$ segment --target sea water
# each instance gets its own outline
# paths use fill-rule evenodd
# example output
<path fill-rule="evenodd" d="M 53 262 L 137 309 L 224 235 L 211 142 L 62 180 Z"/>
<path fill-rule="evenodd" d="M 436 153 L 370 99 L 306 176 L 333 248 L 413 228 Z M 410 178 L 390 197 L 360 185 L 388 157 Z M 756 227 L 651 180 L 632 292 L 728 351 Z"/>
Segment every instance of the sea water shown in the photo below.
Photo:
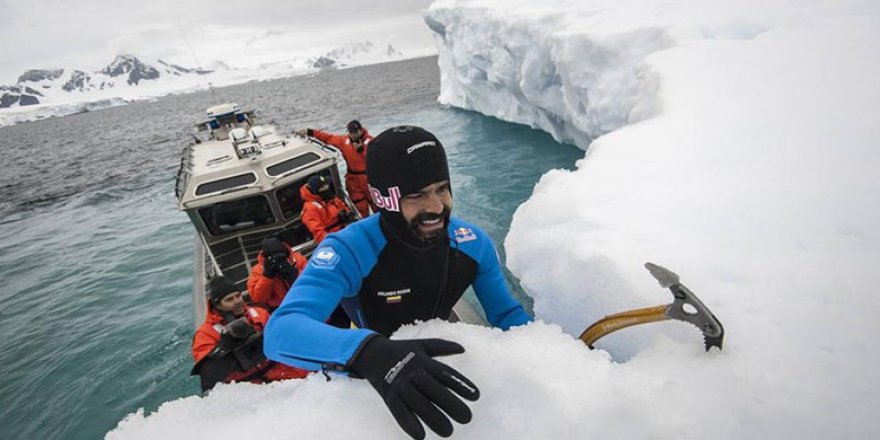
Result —
<path fill-rule="evenodd" d="M 188 374 L 192 365 L 190 345 L 194 331 L 192 290 L 194 233 L 185 214 L 177 211 L 172 189 L 182 147 L 190 137 L 192 123 L 203 120 L 205 108 L 220 102 L 235 102 L 246 108 L 256 108 L 262 123 L 273 122 L 282 133 L 308 126 L 342 133 L 346 122 L 357 117 L 374 135 L 393 125 L 416 124 L 435 133 L 448 150 L 454 196 L 453 213 L 482 227 L 500 247 L 516 207 L 528 198 L 541 174 L 553 168 L 571 168 L 584 153 L 572 146 L 558 144 L 542 132 L 436 104 L 440 77 L 434 57 L 243 85 L 137 103 L 122 107 L 0 128 L 0 388 L 0 439 L 99 439 L 126 415 L 142 407 L 147 413 L 167 401 L 199 393 L 198 380 Z M 510 286 L 530 311 L 531 303 L 508 273 Z"/>

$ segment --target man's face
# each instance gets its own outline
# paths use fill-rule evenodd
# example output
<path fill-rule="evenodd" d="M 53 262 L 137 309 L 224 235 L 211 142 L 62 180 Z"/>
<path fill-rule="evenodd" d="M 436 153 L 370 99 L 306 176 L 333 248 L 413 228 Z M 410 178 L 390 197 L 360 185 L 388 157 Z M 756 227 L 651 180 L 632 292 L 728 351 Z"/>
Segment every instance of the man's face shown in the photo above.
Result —
<path fill-rule="evenodd" d="M 216 304 L 216 308 L 221 312 L 232 312 L 236 316 L 240 316 L 244 314 L 244 303 L 241 292 L 231 292 Z"/>
<path fill-rule="evenodd" d="M 415 235 L 424 241 L 432 241 L 446 233 L 448 218 L 450 214 L 452 205 L 452 198 L 449 181 L 447 180 L 428 185 L 417 192 L 400 198 L 400 205 L 401 213 Z"/>
<path fill-rule="evenodd" d="M 348 131 L 348 136 L 350 140 L 352 143 L 359 142 L 361 139 L 363 135 L 363 130 L 361 129 L 357 129 L 352 131 L 352 130 Z"/>

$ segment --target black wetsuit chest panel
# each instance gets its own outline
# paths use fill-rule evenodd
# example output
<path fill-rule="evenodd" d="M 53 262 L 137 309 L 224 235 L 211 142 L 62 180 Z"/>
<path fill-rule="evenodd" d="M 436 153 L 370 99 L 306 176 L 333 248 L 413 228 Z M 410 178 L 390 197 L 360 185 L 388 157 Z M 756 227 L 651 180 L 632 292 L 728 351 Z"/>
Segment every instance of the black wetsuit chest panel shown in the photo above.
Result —
<path fill-rule="evenodd" d="M 367 327 L 388 336 L 402 325 L 419 320 L 425 321 L 437 317 L 448 319 L 452 308 L 475 278 L 477 271 L 477 262 L 455 248 L 444 244 L 428 250 L 417 250 L 400 243 L 389 242 L 379 255 L 377 263 L 362 283 L 359 293 L 361 308 Z"/>

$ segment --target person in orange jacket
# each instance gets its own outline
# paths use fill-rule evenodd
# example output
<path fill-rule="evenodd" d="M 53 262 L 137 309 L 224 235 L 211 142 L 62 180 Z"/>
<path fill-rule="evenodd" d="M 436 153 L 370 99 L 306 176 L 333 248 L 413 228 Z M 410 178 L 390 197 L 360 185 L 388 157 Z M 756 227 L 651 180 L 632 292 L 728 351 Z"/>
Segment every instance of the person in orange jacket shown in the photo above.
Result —
<path fill-rule="evenodd" d="M 268 360 L 263 353 L 263 330 L 269 318 L 269 313 L 259 307 L 248 307 L 244 302 L 241 291 L 233 284 L 222 277 L 215 277 L 208 282 L 209 295 L 205 320 L 195 333 L 192 345 L 192 354 L 195 361 L 191 374 L 200 376 L 202 391 L 211 390 L 218 382 L 242 382 L 263 383 L 277 380 L 306 377 L 309 371 Z"/>
<path fill-rule="evenodd" d="M 247 289 L 251 299 L 254 303 L 267 309 L 270 313 L 278 308 L 291 286 L 307 263 L 306 258 L 298 252 L 293 251 L 289 245 L 276 237 L 267 237 L 263 242 L 261 251 L 257 257 L 257 264 L 253 267 L 247 282 Z"/>
<path fill-rule="evenodd" d="M 330 187 L 330 183 L 327 177 L 319 175 L 313 175 L 308 179 L 307 184 L 301 187 L 300 192 L 303 202 L 301 217 L 302 221 L 313 236 L 316 244 L 321 242 L 329 233 L 338 231 L 357 219 L 356 213 L 351 211 L 347 205 L 338 197 L 334 193 Z"/>
<path fill-rule="evenodd" d="M 347 135 L 336 135 L 316 129 L 308 128 L 295 131 L 296 135 L 314 137 L 340 150 L 347 165 L 347 173 L 345 179 L 346 189 L 352 202 L 362 217 L 367 217 L 370 213 L 370 201 L 366 172 L 366 162 L 367 146 L 373 138 L 358 120 L 352 120 L 347 125 Z"/>

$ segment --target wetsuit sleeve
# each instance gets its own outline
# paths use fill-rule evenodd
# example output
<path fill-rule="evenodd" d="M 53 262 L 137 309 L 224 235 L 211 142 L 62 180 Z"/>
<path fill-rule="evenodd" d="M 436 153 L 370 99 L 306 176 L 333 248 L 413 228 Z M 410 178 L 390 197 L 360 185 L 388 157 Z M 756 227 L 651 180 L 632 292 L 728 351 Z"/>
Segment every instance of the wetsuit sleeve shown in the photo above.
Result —
<path fill-rule="evenodd" d="M 375 262 L 365 261 L 332 234 L 315 250 L 306 268 L 291 288 L 281 305 L 272 315 L 265 330 L 264 349 L 267 358 L 289 365 L 315 371 L 323 368 L 340 369 L 346 365 L 366 337 L 374 332 L 362 329 L 343 329 L 324 324 L 342 298 L 356 296 L 365 273 Z"/>
<path fill-rule="evenodd" d="M 501 270 L 499 259 L 494 245 L 490 238 L 482 231 L 478 231 L 480 242 L 477 273 L 473 286 L 477 297 L 486 313 L 489 323 L 493 326 L 506 330 L 514 326 L 523 325 L 532 321 L 519 302 L 514 299 L 508 288 Z"/>

